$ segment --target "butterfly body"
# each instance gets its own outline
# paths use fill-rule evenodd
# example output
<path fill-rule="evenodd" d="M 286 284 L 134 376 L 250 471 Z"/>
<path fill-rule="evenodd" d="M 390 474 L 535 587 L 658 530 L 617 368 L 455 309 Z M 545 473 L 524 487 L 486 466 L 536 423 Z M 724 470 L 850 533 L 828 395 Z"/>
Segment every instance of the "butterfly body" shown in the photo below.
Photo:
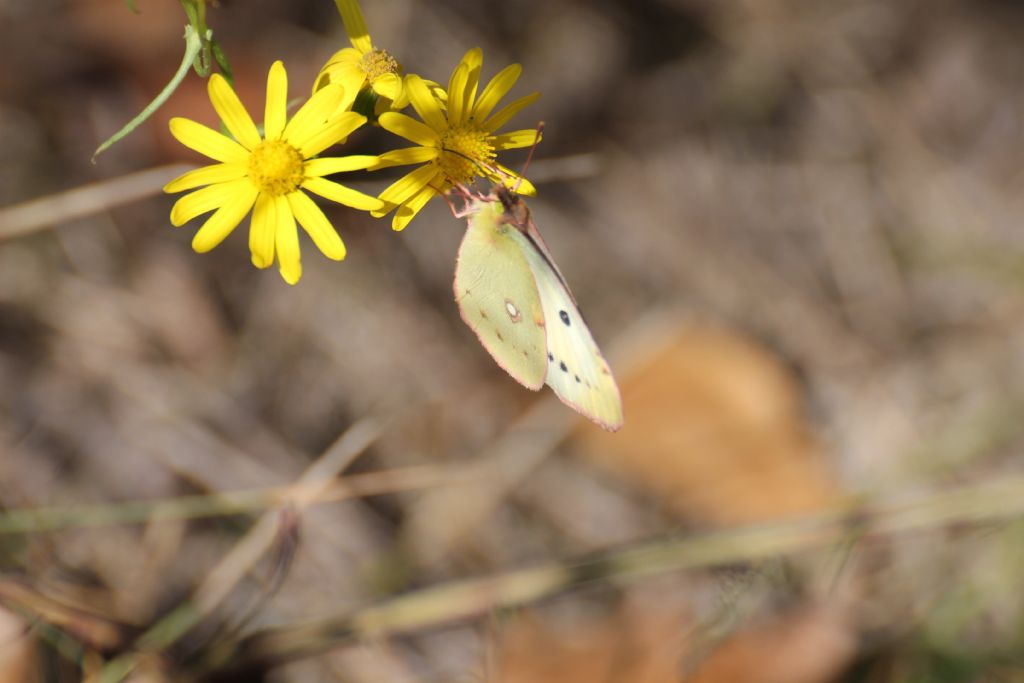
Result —
<path fill-rule="evenodd" d="M 540 235 L 524 200 L 500 185 L 491 195 L 471 197 L 467 212 L 470 222 L 459 250 L 454 283 L 455 296 L 462 317 L 497 363 L 519 382 L 534 391 L 547 383 L 563 402 L 609 430 L 615 431 L 622 426 L 622 407 L 618 389 L 608 367 L 580 313 L 574 297 Z"/>

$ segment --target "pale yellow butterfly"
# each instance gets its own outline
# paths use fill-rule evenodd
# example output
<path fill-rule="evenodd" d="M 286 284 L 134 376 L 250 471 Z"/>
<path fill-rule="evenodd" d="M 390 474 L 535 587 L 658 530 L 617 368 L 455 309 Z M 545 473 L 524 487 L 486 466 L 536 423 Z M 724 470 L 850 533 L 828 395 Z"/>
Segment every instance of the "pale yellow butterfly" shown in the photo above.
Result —
<path fill-rule="evenodd" d="M 622 403 L 617 385 L 578 308 L 575 299 L 539 233 L 524 200 L 507 188 L 497 184 L 489 195 L 465 193 L 469 223 L 458 253 L 454 284 L 455 297 L 463 319 L 500 366 L 524 386 L 536 391 L 546 382 L 565 404 L 612 432 L 623 425 Z"/>

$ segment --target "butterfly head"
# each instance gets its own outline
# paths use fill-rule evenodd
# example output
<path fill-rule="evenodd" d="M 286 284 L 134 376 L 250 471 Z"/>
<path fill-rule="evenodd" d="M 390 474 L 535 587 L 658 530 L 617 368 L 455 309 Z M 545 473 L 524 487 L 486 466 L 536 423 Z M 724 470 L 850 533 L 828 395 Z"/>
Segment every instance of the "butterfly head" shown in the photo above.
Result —
<path fill-rule="evenodd" d="M 502 184 L 494 186 L 493 194 L 501 203 L 504 209 L 506 220 L 516 225 L 521 227 L 526 225 L 530 218 L 530 212 L 526 204 L 515 191 Z"/>

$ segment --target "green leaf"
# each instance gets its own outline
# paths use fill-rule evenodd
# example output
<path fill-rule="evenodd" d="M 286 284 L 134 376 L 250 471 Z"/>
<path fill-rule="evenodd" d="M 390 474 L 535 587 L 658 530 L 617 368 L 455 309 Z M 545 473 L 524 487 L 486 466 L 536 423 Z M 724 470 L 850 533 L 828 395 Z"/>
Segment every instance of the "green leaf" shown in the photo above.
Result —
<path fill-rule="evenodd" d="M 153 114 L 173 93 L 181 83 L 202 47 L 203 42 L 190 24 L 185 29 L 185 36 L 186 47 L 184 56 L 181 64 L 171 80 L 150 104 L 116 133 L 101 144 L 93 154 L 92 160 L 94 164 L 97 156 L 130 133 Z"/>

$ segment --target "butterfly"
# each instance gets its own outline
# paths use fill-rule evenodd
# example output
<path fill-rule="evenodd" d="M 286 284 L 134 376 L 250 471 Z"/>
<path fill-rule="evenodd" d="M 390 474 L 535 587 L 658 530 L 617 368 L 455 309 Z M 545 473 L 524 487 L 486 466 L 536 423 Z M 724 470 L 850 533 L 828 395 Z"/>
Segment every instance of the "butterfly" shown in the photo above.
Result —
<path fill-rule="evenodd" d="M 497 184 L 489 195 L 463 193 L 468 205 L 460 215 L 468 217 L 468 226 L 458 252 L 453 288 L 463 321 L 476 333 L 482 345 L 508 374 L 532 391 L 547 383 L 563 402 L 611 432 L 623 426 L 622 404 L 617 385 L 578 308 L 575 299 L 537 229 L 526 203 L 512 190 Z"/>

